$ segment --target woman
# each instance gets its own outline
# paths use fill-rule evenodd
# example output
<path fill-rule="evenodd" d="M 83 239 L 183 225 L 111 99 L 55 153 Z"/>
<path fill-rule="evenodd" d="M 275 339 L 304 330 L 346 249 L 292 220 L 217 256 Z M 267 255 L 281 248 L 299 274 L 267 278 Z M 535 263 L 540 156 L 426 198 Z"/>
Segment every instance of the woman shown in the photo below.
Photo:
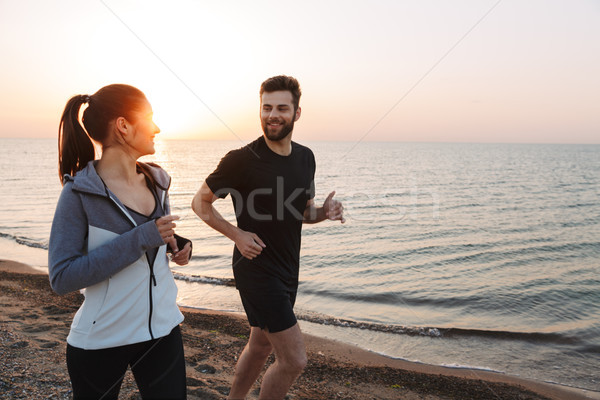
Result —
<path fill-rule="evenodd" d="M 191 242 L 174 234 L 176 216 L 170 216 L 168 192 L 171 177 L 156 164 L 136 162 L 139 157 L 155 153 L 153 139 L 160 131 L 152 119 L 152 109 L 144 94 L 132 86 L 118 84 L 106 86 L 91 96 L 81 95 L 72 97 L 66 105 L 59 127 L 59 173 L 63 187 L 53 220 L 49 244 L 49 278 L 53 290 L 60 294 L 82 289 L 86 299 L 74 317 L 67 340 L 67 364 L 75 399 L 117 399 L 122 380 L 128 366 L 130 366 L 143 399 L 182 399 L 186 398 L 185 367 L 182 342 L 179 325 L 184 319 L 176 303 L 177 289 L 168 264 L 167 248 L 172 249 L 172 260 L 179 265 L 186 265 L 191 255 Z M 101 159 L 95 160 L 95 147 L 90 138 L 102 147 Z M 87 104 L 82 120 L 83 127 L 78 120 L 82 104 Z"/>

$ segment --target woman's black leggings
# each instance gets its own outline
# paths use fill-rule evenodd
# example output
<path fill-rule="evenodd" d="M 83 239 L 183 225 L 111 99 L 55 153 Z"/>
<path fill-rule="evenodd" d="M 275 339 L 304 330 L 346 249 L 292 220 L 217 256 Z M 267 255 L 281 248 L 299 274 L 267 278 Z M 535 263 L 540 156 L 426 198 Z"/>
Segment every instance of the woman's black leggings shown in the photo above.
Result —
<path fill-rule="evenodd" d="M 72 384 L 74 400 L 92 399 L 103 400 L 114 400 L 118 399 L 119 390 L 128 366 L 130 366 L 141 395 L 143 399 L 186 399 L 186 383 L 185 364 L 182 339 L 180 329 L 177 325 L 168 336 L 144 342 L 111 348 L 96 350 L 86 350 L 67 345 L 67 365 Z"/>

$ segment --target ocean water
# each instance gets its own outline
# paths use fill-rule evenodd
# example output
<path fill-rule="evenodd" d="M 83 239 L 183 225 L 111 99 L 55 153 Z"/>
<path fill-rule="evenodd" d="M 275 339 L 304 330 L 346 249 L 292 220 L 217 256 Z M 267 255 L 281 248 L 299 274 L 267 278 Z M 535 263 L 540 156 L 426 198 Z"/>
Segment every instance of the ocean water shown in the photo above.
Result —
<path fill-rule="evenodd" d="M 334 189 L 345 207 L 347 224 L 328 222 L 303 227 L 300 284 L 296 308 L 303 331 L 351 343 L 392 357 L 454 367 L 473 367 L 600 392 L 600 145 L 453 144 L 309 142 L 317 161 L 316 183 L 318 204 Z M 174 214 L 180 215 L 179 233 L 194 240 L 194 257 L 188 266 L 175 268 L 180 304 L 194 307 L 241 312 L 242 308 L 232 284 L 231 259 L 233 244 L 199 220 L 188 207 L 203 180 L 228 150 L 243 146 L 242 142 L 165 141 L 157 143 L 157 154 L 145 158 L 159 163 L 172 174 L 171 201 Z M 1 258 L 19 260 L 44 269 L 51 220 L 61 188 L 57 172 L 56 140 L 0 139 L 0 218 Z M 224 217 L 235 220 L 230 198 L 215 203 Z"/>

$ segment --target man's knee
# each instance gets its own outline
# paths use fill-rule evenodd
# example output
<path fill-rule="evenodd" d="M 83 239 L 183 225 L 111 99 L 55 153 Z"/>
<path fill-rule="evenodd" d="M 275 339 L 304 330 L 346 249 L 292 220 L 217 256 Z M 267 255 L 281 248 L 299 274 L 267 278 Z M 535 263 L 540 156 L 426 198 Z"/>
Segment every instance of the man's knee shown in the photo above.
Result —
<path fill-rule="evenodd" d="M 307 357 L 305 352 L 301 352 L 292 356 L 289 356 L 284 359 L 280 360 L 284 368 L 291 373 L 299 374 L 303 371 L 307 364 Z"/>
<path fill-rule="evenodd" d="M 265 358 L 269 356 L 273 349 L 272 345 L 268 342 L 254 342 L 250 341 L 248 345 L 249 350 L 253 357 L 257 357 Z"/>

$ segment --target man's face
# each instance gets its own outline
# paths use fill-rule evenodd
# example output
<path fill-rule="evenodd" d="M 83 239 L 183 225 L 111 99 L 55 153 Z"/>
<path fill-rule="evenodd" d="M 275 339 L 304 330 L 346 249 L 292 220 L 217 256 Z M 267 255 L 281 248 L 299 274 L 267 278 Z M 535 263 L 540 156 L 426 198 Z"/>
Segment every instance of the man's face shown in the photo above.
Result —
<path fill-rule="evenodd" d="M 285 138 L 293 131 L 294 123 L 300 116 L 300 107 L 295 113 L 292 101 L 292 94 L 288 91 L 277 91 L 273 92 L 264 92 L 261 97 L 261 112 L 260 116 L 262 129 L 268 139 L 274 141 L 279 141 Z"/>

